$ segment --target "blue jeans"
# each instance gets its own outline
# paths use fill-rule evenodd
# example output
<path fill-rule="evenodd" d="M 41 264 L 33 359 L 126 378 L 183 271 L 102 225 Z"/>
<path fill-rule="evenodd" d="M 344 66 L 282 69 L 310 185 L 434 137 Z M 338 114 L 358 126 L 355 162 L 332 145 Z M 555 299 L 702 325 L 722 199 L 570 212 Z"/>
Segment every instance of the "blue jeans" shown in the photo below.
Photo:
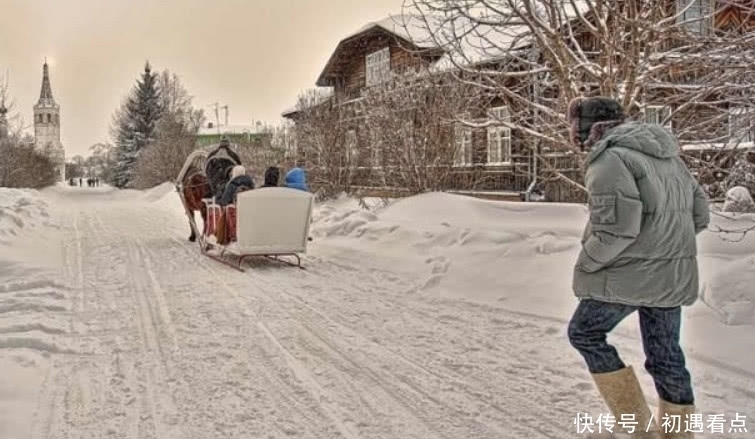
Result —
<path fill-rule="evenodd" d="M 626 367 L 613 346 L 607 343 L 607 334 L 612 331 L 625 317 L 638 310 L 643 345 L 646 357 L 645 368 L 653 377 L 658 395 L 665 401 L 676 404 L 690 405 L 695 404 L 690 375 L 685 366 L 685 358 L 680 345 L 681 307 L 665 308 L 642 307 L 585 299 L 579 304 L 569 324 L 568 333 L 571 345 L 576 348 L 586 361 L 589 371 L 594 374 L 612 372 Z"/>

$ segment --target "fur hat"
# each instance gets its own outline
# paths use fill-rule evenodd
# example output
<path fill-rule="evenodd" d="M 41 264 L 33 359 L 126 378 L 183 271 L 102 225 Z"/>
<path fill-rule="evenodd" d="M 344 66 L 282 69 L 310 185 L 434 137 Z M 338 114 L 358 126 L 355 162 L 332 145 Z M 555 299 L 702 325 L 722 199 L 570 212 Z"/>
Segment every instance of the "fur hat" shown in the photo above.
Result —
<path fill-rule="evenodd" d="M 272 166 L 267 168 L 264 175 L 264 186 L 273 187 L 278 186 L 280 175 L 280 168 Z"/>
<path fill-rule="evenodd" d="M 586 98 L 584 97 L 577 97 L 570 102 L 568 109 L 567 116 L 570 126 L 570 139 L 573 145 L 580 147 L 589 147 L 600 139 L 608 128 L 615 126 L 622 122 L 627 118 L 621 106 L 617 101 L 611 98 L 600 96 Z"/>
<path fill-rule="evenodd" d="M 243 166 L 239 165 L 232 167 L 231 174 L 231 179 L 241 176 L 246 174 L 246 168 Z"/>

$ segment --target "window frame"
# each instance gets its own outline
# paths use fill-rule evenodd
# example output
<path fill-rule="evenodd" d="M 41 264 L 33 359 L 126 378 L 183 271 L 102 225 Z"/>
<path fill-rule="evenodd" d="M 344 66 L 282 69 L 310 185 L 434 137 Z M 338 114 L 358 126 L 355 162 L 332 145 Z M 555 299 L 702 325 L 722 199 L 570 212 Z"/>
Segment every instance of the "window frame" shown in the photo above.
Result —
<path fill-rule="evenodd" d="M 676 0 L 677 24 L 689 32 L 699 35 L 708 35 L 712 32 L 713 24 L 713 18 L 711 12 L 711 0 Z"/>
<path fill-rule="evenodd" d="M 673 111 L 671 106 L 667 105 L 659 105 L 647 104 L 643 109 L 643 120 L 647 123 L 657 124 L 669 129 L 673 131 L 673 124 L 672 117 Z M 656 116 L 656 120 L 650 120 L 648 110 L 653 110 Z M 666 121 L 664 124 L 664 120 Z"/>
<path fill-rule="evenodd" d="M 459 122 L 458 121 L 454 127 L 454 154 L 453 165 L 459 167 L 473 165 L 473 150 L 472 146 L 473 142 L 473 131 L 471 127 Z"/>
<path fill-rule="evenodd" d="M 390 46 L 385 46 L 385 47 L 367 54 L 365 57 L 365 83 L 366 87 L 369 87 L 381 84 L 387 81 L 390 75 Z"/>
<path fill-rule="evenodd" d="M 505 124 L 511 124 L 511 115 L 509 107 L 505 105 L 489 108 L 488 115 L 493 121 L 493 125 L 487 128 L 487 165 L 510 165 L 512 162 L 512 135 L 511 128 Z M 498 160 L 493 159 L 498 158 Z"/>
<path fill-rule="evenodd" d="M 358 147 L 358 141 L 357 134 L 355 129 L 350 129 L 345 132 L 344 137 L 344 144 L 345 150 L 346 160 L 349 165 L 358 165 L 359 154 Z"/>
<path fill-rule="evenodd" d="M 751 142 L 755 142 L 755 108 L 752 107 L 736 106 L 728 109 L 728 116 L 727 125 L 729 141 L 730 143 L 733 141 L 737 143 Z M 745 129 L 745 125 L 740 123 L 733 123 L 743 116 L 750 115 L 749 128 Z"/>

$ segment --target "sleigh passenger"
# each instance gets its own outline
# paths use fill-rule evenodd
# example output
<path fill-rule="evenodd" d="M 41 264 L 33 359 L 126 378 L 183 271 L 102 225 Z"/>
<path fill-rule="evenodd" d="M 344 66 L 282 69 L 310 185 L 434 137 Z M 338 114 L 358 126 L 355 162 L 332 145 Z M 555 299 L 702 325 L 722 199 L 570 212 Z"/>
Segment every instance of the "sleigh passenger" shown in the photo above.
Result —
<path fill-rule="evenodd" d="M 224 206 L 235 203 L 237 194 L 246 190 L 254 189 L 254 183 L 251 177 L 248 175 L 245 166 L 238 165 L 232 168 L 230 181 L 226 184 L 225 189 L 217 201 L 219 205 Z"/>

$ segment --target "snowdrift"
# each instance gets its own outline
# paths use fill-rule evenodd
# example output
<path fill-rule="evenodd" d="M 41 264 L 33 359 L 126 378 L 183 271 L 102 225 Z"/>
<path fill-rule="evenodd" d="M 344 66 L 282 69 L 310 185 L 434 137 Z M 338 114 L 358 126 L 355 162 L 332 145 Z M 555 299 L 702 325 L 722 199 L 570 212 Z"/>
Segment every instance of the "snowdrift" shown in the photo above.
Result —
<path fill-rule="evenodd" d="M 567 319 L 575 301 L 571 293 L 572 268 L 580 247 L 580 239 L 588 213 L 584 205 L 497 202 L 441 193 L 432 193 L 399 200 L 385 207 L 378 206 L 366 211 L 356 201 L 343 198 L 319 206 L 315 216 L 313 235 L 323 238 L 350 240 L 348 247 L 403 259 L 403 267 L 410 271 L 427 272 L 426 281 L 418 291 L 495 303 L 506 302 L 506 306 L 519 311 L 545 313 Z M 731 325 L 754 325 L 755 295 L 755 233 L 736 233 L 755 225 L 755 215 L 713 215 L 712 230 L 702 233 L 699 238 L 702 272 L 701 297 L 721 322 Z M 721 233 L 720 228 L 734 233 Z"/>
<path fill-rule="evenodd" d="M 0 188 L 0 245 L 7 245 L 25 229 L 35 229 L 44 226 L 51 226 L 50 216 L 48 210 L 48 204 L 37 190 L 21 189 Z"/>
<path fill-rule="evenodd" d="M 175 185 L 169 182 L 165 182 L 146 191 L 142 195 L 145 200 L 152 202 L 163 202 L 164 200 L 172 195 L 172 196 L 177 198 L 176 189 Z"/>

